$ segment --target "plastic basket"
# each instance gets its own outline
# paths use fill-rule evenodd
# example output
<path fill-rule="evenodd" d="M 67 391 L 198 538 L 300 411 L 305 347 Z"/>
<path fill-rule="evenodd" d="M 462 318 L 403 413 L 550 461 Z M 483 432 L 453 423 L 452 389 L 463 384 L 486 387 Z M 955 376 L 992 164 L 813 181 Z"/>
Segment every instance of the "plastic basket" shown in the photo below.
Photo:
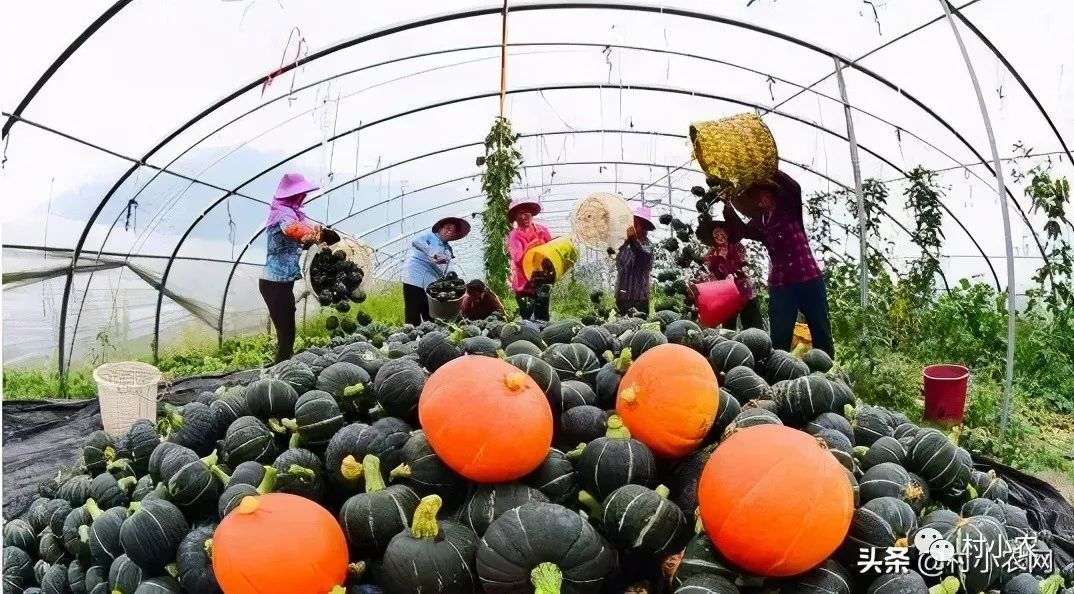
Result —
<path fill-rule="evenodd" d="M 115 437 L 125 434 L 136 421 L 143 419 L 155 421 L 157 413 L 157 397 L 159 384 L 163 376 L 161 372 L 153 366 L 142 362 L 126 361 L 101 365 L 94 370 L 93 376 L 98 388 L 98 399 L 100 404 L 102 424 L 104 431 Z"/>
<path fill-rule="evenodd" d="M 623 197 L 617 194 L 599 192 L 590 195 L 579 203 L 572 212 L 571 217 L 572 234 L 580 243 L 594 249 L 619 248 L 626 239 L 628 230 L 633 224 L 633 212 Z"/>
<path fill-rule="evenodd" d="M 778 170 L 778 153 L 776 144 L 770 130 L 760 117 L 752 113 L 745 113 L 713 121 L 693 123 L 689 129 L 689 136 L 693 146 L 694 157 L 706 174 L 727 184 L 732 194 L 737 194 L 757 183 L 770 182 Z"/>
<path fill-rule="evenodd" d="M 555 238 L 548 242 L 532 248 L 523 256 L 523 273 L 527 279 L 532 279 L 534 272 L 541 270 L 544 262 L 549 261 L 554 269 L 557 281 L 563 278 L 566 273 L 574 266 L 578 259 L 578 252 L 570 235 Z"/>
<path fill-rule="evenodd" d="M 311 268 L 314 257 L 323 250 L 344 251 L 347 255 L 348 260 L 354 262 L 363 272 L 363 279 L 359 287 L 367 291 L 373 279 L 373 275 L 376 263 L 374 249 L 351 236 L 339 232 L 340 241 L 331 246 L 317 244 L 304 251 L 301 263 L 301 270 L 306 289 L 311 295 L 316 295 L 312 285 Z"/>

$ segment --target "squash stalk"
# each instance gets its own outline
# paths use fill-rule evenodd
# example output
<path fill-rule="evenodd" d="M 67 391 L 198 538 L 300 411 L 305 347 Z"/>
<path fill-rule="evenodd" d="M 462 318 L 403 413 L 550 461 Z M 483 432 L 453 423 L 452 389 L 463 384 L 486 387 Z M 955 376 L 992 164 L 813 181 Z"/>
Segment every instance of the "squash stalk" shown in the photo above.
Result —
<path fill-rule="evenodd" d="M 316 477 L 316 473 L 311 469 L 295 464 L 291 464 L 288 468 L 286 473 L 288 476 L 297 477 L 304 481 L 313 481 Z"/>
<path fill-rule="evenodd" d="M 216 450 L 213 450 L 207 457 L 201 458 L 201 462 L 208 468 L 212 469 L 211 468 L 217 464 L 218 460 L 218 454 Z"/>
<path fill-rule="evenodd" d="M 166 564 L 165 569 L 166 573 L 174 579 L 178 580 L 180 576 L 180 572 L 176 563 L 171 563 L 167 565 Z"/>
<path fill-rule="evenodd" d="M 353 455 L 347 455 L 342 461 L 340 465 L 340 472 L 343 478 L 349 481 L 355 481 L 361 477 L 363 473 L 363 464 L 358 461 Z"/>
<path fill-rule="evenodd" d="M 1058 594 L 1064 585 L 1064 578 L 1059 574 L 1053 574 L 1053 575 L 1041 581 L 1039 587 L 1041 594 Z"/>
<path fill-rule="evenodd" d="M 627 370 L 632 362 L 632 353 L 630 347 L 624 347 L 621 351 L 620 356 L 614 360 L 614 365 L 617 371 L 621 374 Z"/>
<path fill-rule="evenodd" d="M 607 428 L 606 437 L 610 438 L 627 439 L 631 437 L 630 431 L 626 428 L 621 419 L 618 415 L 611 415 L 607 421 Z"/>
<path fill-rule="evenodd" d="M 106 446 L 103 451 L 103 456 L 106 461 L 110 462 L 116 459 L 116 451 L 113 446 Z"/>
<path fill-rule="evenodd" d="M 298 433 L 299 428 L 295 419 L 280 419 L 279 423 L 287 430 L 293 433 Z"/>
<path fill-rule="evenodd" d="M 97 504 L 94 499 L 91 498 L 86 500 L 84 507 L 90 515 L 92 519 L 96 520 L 103 512 Z"/>
<path fill-rule="evenodd" d="M 654 490 L 660 497 L 666 499 L 670 496 L 670 491 L 668 487 L 662 484 L 657 486 Z"/>
<path fill-rule="evenodd" d="M 929 594 L 957 594 L 961 588 L 961 581 L 956 577 L 950 576 L 946 578 L 939 584 L 929 589 Z"/>
<path fill-rule="evenodd" d="M 269 418 L 266 424 L 270 430 L 278 434 L 283 434 L 287 432 L 287 428 L 283 425 L 279 419 L 273 418 Z"/>
<path fill-rule="evenodd" d="M 365 385 L 360 383 L 344 388 L 342 395 L 343 398 L 356 398 L 360 397 L 363 393 L 365 389 Z"/>
<path fill-rule="evenodd" d="M 583 490 L 578 493 L 578 500 L 586 509 L 587 514 L 591 517 L 600 520 L 603 516 L 603 508 L 601 503 L 587 491 Z"/>
<path fill-rule="evenodd" d="M 415 538 L 426 539 L 435 539 L 439 534 L 439 527 L 437 519 L 437 515 L 442 505 L 442 499 L 437 495 L 433 494 L 422 498 L 415 511 L 411 528 L 412 534 Z"/>
<path fill-rule="evenodd" d="M 209 468 L 214 477 L 220 482 L 222 486 L 226 486 L 230 482 L 231 478 L 219 465 L 214 465 Z"/>
<path fill-rule="evenodd" d="M 560 594 L 562 585 L 563 577 L 561 570 L 555 564 L 548 562 L 543 562 L 535 567 L 531 572 L 531 582 L 534 587 L 534 594 Z"/>
<path fill-rule="evenodd" d="M 573 460 L 580 458 L 584 451 L 586 447 L 586 443 L 581 443 L 573 449 L 565 453 L 565 457 L 568 459 Z"/>
<path fill-rule="evenodd" d="M 211 560 L 212 558 L 213 543 L 213 539 L 209 538 L 204 541 L 203 546 L 204 551 L 207 557 Z"/>
<path fill-rule="evenodd" d="M 274 491 L 276 482 L 277 472 L 275 468 L 271 466 L 265 466 L 265 472 L 261 481 L 256 488 L 257 492 L 261 494 L 269 493 Z"/>
<path fill-rule="evenodd" d="M 412 471 L 410 466 L 404 463 L 402 463 L 391 471 L 389 474 L 390 479 L 405 478 L 410 478 Z"/>
<path fill-rule="evenodd" d="M 375 456 L 370 454 L 365 456 L 362 462 L 363 472 L 365 479 L 365 491 L 369 493 L 380 491 L 386 488 L 380 469 L 380 460 Z"/>

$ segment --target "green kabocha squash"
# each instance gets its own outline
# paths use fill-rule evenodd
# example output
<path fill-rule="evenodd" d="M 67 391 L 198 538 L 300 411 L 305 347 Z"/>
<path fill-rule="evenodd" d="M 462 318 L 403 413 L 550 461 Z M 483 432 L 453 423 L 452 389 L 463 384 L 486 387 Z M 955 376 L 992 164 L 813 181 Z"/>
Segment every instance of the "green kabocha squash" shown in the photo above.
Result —
<path fill-rule="evenodd" d="M 684 580 L 674 591 L 675 594 L 739 594 L 740 590 L 729 580 L 719 575 L 705 574 L 699 574 Z"/>
<path fill-rule="evenodd" d="M 458 519 L 460 523 L 468 527 L 479 536 L 483 535 L 491 523 L 503 514 L 524 504 L 532 502 L 547 502 L 548 498 L 541 491 L 519 482 L 488 484 L 478 485 L 467 502 L 460 511 Z"/>
<path fill-rule="evenodd" d="M 809 374 L 809 368 L 801 361 L 785 351 L 781 350 L 773 350 L 766 361 L 764 367 L 764 377 L 770 384 L 774 384 L 778 382 L 796 379 L 805 376 Z"/>
<path fill-rule="evenodd" d="M 728 427 L 742 411 L 740 404 L 729 392 L 721 387 L 719 390 L 719 401 L 716 418 L 703 443 L 714 443 L 720 439 Z"/>
<path fill-rule="evenodd" d="M 669 342 L 686 346 L 703 354 L 707 354 L 709 352 L 704 350 L 704 340 L 702 329 L 695 322 L 688 320 L 677 320 L 667 325 L 664 332 Z"/>
<path fill-rule="evenodd" d="M 655 323 L 659 324 L 659 330 L 664 331 L 669 325 L 682 318 L 681 314 L 675 311 L 667 310 L 659 310 L 650 315 L 648 318 L 649 323 Z"/>
<path fill-rule="evenodd" d="M 94 519 L 103 513 L 91 498 L 82 506 L 73 509 L 66 517 L 61 535 L 64 547 L 68 554 L 74 559 L 90 559 L 89 538 L 89 532 Z"/>
<path fill-rule="evenodd" d="M 234 466 L 247 461 L 255 461 L 261 463 L 268 463 L 274 460 L 277 454 L 274 433 L 256 417 L 246 416 L 238 419 L 230 425 L 226 432 L 222 446 L 223 459 L 230 465 Z"/>
<path fill-rule="evenodd" d="M 85 584 L 86 594 L 109 594 L 110 590 L 108 586 L 108 566 L 95 566 L 88 567 L 85 574 Z"/>
<path fill-rule="evenodd" d="M 419 364 L 409 359 L 395 359 L 384 364 L 378 372 L 373 384 L 374 395 L 376 400 L 388 415 L 408 421 L 416 421 L 418 401 L 426 380 L 426 374 Z"/>
<path fill-rule="evenodd" d="M 556 370 L 548 363 L 537 356 L 526 354 L 509 355 L 505 360 L 531 377 L 546 395 L 554 411 L 561 410 L 557 402 L 561 395 L 562 382 Z"/>
<path fill-rule="evenodd" d="M 170 442 L 163 442 L 151 455 L 148 466 L 148 473 L 154 482 L 166 482 L 183 466 L 200 458 L 197 454 L 184 446 Z"/>
<path fill-rule="evenodd" d="M 576 335 L 584 326 L 578 319 L 565 319 L 549 323 L 541 332 L 541 338 L 546 344 L 550 345 L 560 343 L 565 344 L 571 342 Z"/>
<path fill-rule="evenodd" d="M 147 580 L 141 583 L 133 594 L 183 594 L 184 591 L 180 585 L 174 578 L 167 576 L 159 576 Z"/>
<path fill-rule="evenodd" d="M 324 466 L 319 457 L 311 451 L 301 448 L 292 448 L 281 453 L 273 463 L 273 467 L 276 471 L 276 480 L 275 491 L 297 495 L 315 501 L 319 501 L 323 498 L 326 486 Z"/>
<path fill-rule="evenodd" d="M 277 473 L 275 468 L 271 466 L 263 466 L 252 462 L 241 465 L 231 477 L 221 476 L 222 472 L 214 466 L 214 472 L 223 484 L 227 484 L 217 501 L 217 517 L 221 520 L 241 503 L 243 498 L 249 496 L 255 496 L 275 491 Z M 255 479 L 253 473 L 242 470 L 244 465 L 252 469 L 253 465 L 262 470 Z"/>
<path fill-rule="evenodd" d="M 225 431 L 233 423 L 238 419 L 242 417 L 249 416 L 250 412 L 244 395 L 231 395 L 215 400 L 210 406 L 210 411 L 213 415 L 217 427 Z"/>
<path fill-rule="evenodd" d="M 918 525 L 917 516 L 909 505 L 902 500 L 892 497 L 881 497 L 864 503 L 856 509 L 844 545 L 847 558 L 858 560 L 861 549 L 872 548 L 883 549 L 891 547 L 907 547 L 912 541 L 912 536 Z M 879 558 L 883 558 L 882 551 Z"/>
<path fill-rule="evenodd" d="M 398 484 L 386 487 L 380 471 L 380 461 L 374 455 L 368 455 L 361 461 L 365 483 L 365 492 L 354 495 L 345 501 L 339 513 L 339 520 L 350 546 L 351 554 L 359 558 L 367 556 L 378 556 L 383 553 L 392 537 L 405 529 L 419 502 L 419 498 L 409 486 Z"/>
<path fill-rule="evenodd" d="M 411 428 L 399 419 L 389 417 L 377 421 L 370 425 L 355 423 L 342 428 L 330 441 L 325 451 L 325 466 L 332 483 L 350 492 L 358 492 L 363 485 L 361 460 L 368 455 L 374 455 L 385 469 L 393 469 L 401 463 L 401 450 L 410 438 Z"/>
<path fill-rule="evenodd" d="M 385 551 L 381 570 L 382 574 L 381 585 L 387 594 L 407 594 L 415 592 L 434 592 L 442 594 L 468 594 L 475 591 L 477 585 L 475 559 L 479 539 L 472 530 L 458 523 L 437 518 L 442 502 L 438 495 L 428 495 L 422 499 L 416 507 L 410 529 L 403 530 L 390 540 Z"/>
<path fill-rule="evenodd" d="M 829 559 L 820 566 L 805 574 L 791 579 L 780 586 L 779 594 L 852 594 L 857 591 L 853 577 L 841 564 L 836 561 Z"/>
<path fill-rule="evenodd" d="M 721 554 L 706 534 L 703 531 L 691 537 L 674 572 L 672 586 L 679 587 L 696 576 L 715 575 L 732 581 L 738 578 L 739 572 Z"/>
<path fill-rule="evenodd" d="M 16 547 L 24 551 L 35 551 L 37 547 L 37 542 L 36 533 L 26 520 L 16 518 L 3 524 L 3 541 L 4 547 Z"/>
<path fill-rule="evenodd" d="M 594 387 L 597 400 L 596 405 L 605 409 L 614 409 L 622 376 L 628 369 L 632 361 L 632 353 L 629 347 L 623 349 L 617 357 L 611 357 L 611 351 L 605 352 L 605 357 L 612 359 L 602 366 L 595 376 Z"/>
<path fill-rule="evenodd" d="M 437 331 L 426 334 L 419 340 L 417 353 L 423 366 L 431 372 L 434 372 L 449 361 L 462 356 L 462 350 L 446 334 Z"/>
<path fill-rule="evenodd" d="M 24 518 L 31 527 L 35 535 L 39 533 L 49 525 L 50 512 L 48 508 L 52 499 L 42 496 L 33 500 L 27 510 Z"/>
<path fill-rule="evenodd" d="M 904 423 L 897 425 L 893 431 L 892 436 L 900 441 L 906 448 L 914 437 L 920 431 L 920 427 L 911 423 Z"/>
<path fill-rule="evenodd" d="M 601 326 L 585 326 L 574 337 L 571 342 L 582 345 L 587 347 L 596 354 L 602 354 L 606 352 L 613 352 L 617 351 L 617 342 L 614 335 L 606 328 Z"/>
<path fill-rule="evenodd" d="M 1061 575 L 1057 574 L 1042 580 L 1032 574 L 1026 573 L 1021 573 L 1011 576 L 1003 585 L 1002 594 L 1058 594 L 1063 586 L 1064 580 Z M 1063 594 L 1067 594 L 1067 590 L 1062 590 Z"/>
<path fill-rule="evenodd" d="M 553 409 L 561 412 L 577 406 L 596 405 L 597 401 L 597 397 L 592 387 L 583 382 L 575 380 L 569 380 L 561 383 L 560 394 L 558 400 L 553 406 Z"/>
<path fill-rule="evenodd" d="M 540 335 L 539 329 L 533 324 L 526 322 L 511 322 L 503 325 L 500 332 L 500 340 L 503 347 L 506 348 L 513 343 L 517 341 L 527 341 L 537 346 L 543 350 L 547 347 Z"/>
<path fill-rule="evenodd" d="M 507 357 L 524 354 L 539 357 L 542 351 L 542 349 L 533 343 L 525 340 L 516 340 L 509 345 L 502 349 Z"/>
<path fill-rule="evenodd" d="M 837 431 L 829 429 L 823 429 L 814 435 L 822 441 L 828 450 L 839 462 L 845 468 L 853 472 L 857 467 L 853 452 L 853 446 L 847 437 L 843 434 Z"/>
<path fill-rule="evenodd" d="M 69 587 L 67 566 L 61 563 L 54 563 L 46 571 L 41 581 L 41 592 L 51 594 L 65 594 L 70 591 Z"/>
<path fill-rule="evenodd" d="M 42 559 L 38 559 L 34 566 L 34 582 L 39 583 L 44 578 L 45 574 L 50 566 L 48 562 Z"/>
<path fill-rule="evenodd" d="M 928 485 L 922 478 L 915 475 L 896 463 L 885 462 L 872 467 L 863 475 L 859 483 L 861 500 L 865 502 L 882 497 L 895 497 L 909 504 L 914 511 L 918 513 L 931 503 L 930 490 Z"/>
<path fill-rule="evenodd" d="M 476 568 L 485 594 L 513 594 L 519 592 L 588 594 L 601 592 L 605 581 L 616 569 L 616 551 L 600 535 L 593 526 L 568 508 L 550 503 L 529 503 L 497 518 L 480 541 L 476 557 Z"/>
<path fill-rule="evenodd" d="M 824 351 L 819 349 L 813 348 L 802 355 L 801 360 L 809 369 L 812 372 L 828 373 L 834 367 L 834 363 L 831 357 Z"/>
<path fill-rule="evenodd" d="M 854 403 L 853 398 L 847 398 L 847 394 L 836 390 L 832 382 L 823 376 L 809 375 L 789 381 L 785 390 L 781 390 L 777 393 L 776 400 L 780 405 L 780 415 L 786 425 L 800 427 L 823 413 L 835 413 L 842 414 L 848 406 L 852 407 Z"/>
<path fill-rule="evenodd" d="M 687 520 L 680 508 L 668 500 L 669 490 L 662 485 L 653 490 L 643 486 L 628 484 L 613 491 L 604 502 L 602 521 L 610 541 L 625 549 L 637 549 L 659 558 L 681 551 L 693 535 L 693 527 Z"/>
<path fill-rule="evenodd" d="M 930 591 L 922 575 L 914 571 L 908 571 L 904 573 L 887 574 L 877 577 L 869 587 L 868 594 L 928 594 Z"/>
<path fill-rule="evenodd" d="M 974 551 L 983 551 L 989 553 L 1006 550 L 1007 542 L 1004 526 L 994 518 L 989 516 L 977 516 L 966 518 L 947 510 L 937 510 L 921 520 L 920 526 L 922 530 L 928 528 L 938 531 L 943 539 L 952 544 L 956 553 L 966 552 L 963 562 L 952 564 L 953 576 L 958 578 L 967 592 L 985 592 L 998 583 L 1002 572 L 1002 564 L 994 562 L 990 554 L 978 554 Z"/>
<path fill-rule="evenodd" d="M 54 533 L 50 527 L 39 535 L 38 544 L 38 557 L 42 560 L 49 564 L 65 563 L 69 558 L 64 545 L 62 537 L 62 533 Z"/>
<path fill-rule="evenodd" d="M 91 514 L 93 518 L 88 534 L 88 545 L 91 558 L 94 564 L 104 567 L 110 567 L 113 561 L 124 553 L 120 539 L 120 531 L 122 525 L 129 515 L 129 510 L 125 507 L 114 507 L 94 515 L 97 511 L 91 508 Z"/>
<path fill-rule="evenodd" d="M 740 405 L 753 400 L 770 400 L 774 397 L 772 390 L 768 383 L 751 368 L 746 366 L 737 366 L 726 371 L 724 381 L 721 385 L 736 398 Z"/>
<path fill-rule="evenodd" d="M 81 561 L 75 558 L 67 567 L 67 582 L 68 590 L 75 594 L 85 594 L 86 590 L 86 570 Z"/>
<path fill-rule="evenodd" d="M 854 430 L 855 444 L 859 446 L 870 446 L 881 437 L 893 435 L 894 428 L 891 413 L 881 408 L 862 405 L 852 411 L 849 416 Z"/>
<path fill-rule="evenodd" d="M 854 433 L 849 421 L 843 415 L 832 412 L 826 412 L 818 415 L 808 422 L 802 429 L 812 435 L 816 435 L 820 430 L 825 429 L 835 430 L 845 435 L 852 444 L 854 443 Z"/>
<path fill-rule="evenodd" d="M 782 422 L 777 414 L 764 408 L 746 408 L 741 411 L 726 428 L 722 438 L 725 439 L 737 431 L 760 425 L 774 424 L 782 426 Z"/>
<path fill-rule="evenodd" d="M 32 558 L 28 552 L 20 547 L 12 546 L 5 546 L 3 550 L 3 572 L 4 576 L 16 576 L 24 583 L 30 583 L 34 581 L 34 563 Z"/>
<path fill-rule="evenodd" d="M 914 438 L 908 450 L 907 466 L 926 481 L 933 490 L 941 492 L 951 489 L 964 488 L 969 482 L 972 465 L 972 460 L 967 460 L 960 454 L 959 449 L 946 435 L 936 429 L 922 429 Z"/>
<path fill-rule="evenodd" d="M 754 328 L 748 328 L 739 332 L 732 337 L 733 340 L 746 346 L 750 351 L 753 356 L 755 362 L 761 363 L 767 360 L 773 349 L 772 341 L 770 336 L 765 330 Z"/>
<path fill-rule="evenodd" d="M 372 395 L 368 394 L 371 377 L 362 367 L 350 362 L 342 361 L 331 364 L 318 375 L 316 389 L 327 392 L 340 402 L 341 410 L 353 410 L 370 401 Z"/>
<path fill-rule="evenodd" d="M 423 431 L 419 430 L 412 433 L 404 445 L 400 453 L 401 463 L 391 471 L 390 476 L 393 483 L 399 483 L 409 486 L 416 492 L 423 495 L 438 494 L 451 510 L 463 502 L 468 495 L 469 485 L 467 480 L 453 471 L 434 453 Z"/>
<path fill-rule="evenodd" d="M 375 345 L 367 342 L 357 342 L 344 346 L 337 361 L 352 363 L 362 368 L 370 376 L 371 380 L 375 378 L 384 364 L 388 361 L 379 345 Z M 379 336 L 374 335 L 373 342 L 380 342 Z"/>
<path fill-rule="evenodd" d="M 753 368 L 755 364 L 752 352 L 746 345 L 732 340 L 717 343 L 711 350 L 708 359 L 714 370 L 720 377 L 737 367 Z"/>
<path fill-rule="evenodd" d="M 878 439 L 869 447 L 861 457 L 860 462 L 862 469 L 866 471 L 873 467 L 883 463 L 893 463 L 901 466 L 905 464 L 907 455 L 906 449 L 899 440 L 894 437 L 889 436 L 885 436 Z"/>
<path fill-rule="evenodd" d="M 182 407 L 181 411 L 165 404 L 165 413 L 171 433 L 168 436 L 168 441 L 189 448 L 200 456 L 205 456 L 212 452 L 223 428 L 217 424 L 217 419 L 209 406 L 199 402 L 191 402 Z"/>
<path fill-rule="evenodd" d="M 559 430 L 556 439 L 556 443 L 564 448 L 573 449 L 579 444 L 588 443 L 606 434 L 608 430 L 608 414 L 603 410 L 594 406 L 584 405 L 570 408 L 562 414 L 559 420 Z"/>
<path fill-rule="evenodd" d="M 1026 511 L 1018 507 L 1000 502 L 1000 506 L 1003 510 L 1005 518 L 1006 532 L 1009 539 L 1015 539 L 1029 537 L 1035 533 L 1029 523 Z"/>
<path fill-rule="evenodd" d="M 639 441 L 630 437 L 630 433 L 617 415 L 608 418 L 608 429 L 606 435 L 593 440 L 586 445 L 578 461 L 577 470 L 582 488 L 599 500 L 603 500 L 618 488 L 628 484 L 635 484 L 647 487 L 653 485 L 656 473 L 656 462 L 651 450 Z"/>
<path fill-rule="evenodd" d="M 979 497 L 1003 502 L 1007 502 L 1009 495 L 1009 487 L 1006 481 L 996 475 L 995 471 L 984 472 L 973 470 L 970 475 L 970 480 L 969 484 L 973 487 L 973 492 Z"/>
<path fill-rule="evenodd" d="M 139 507 L 122 525 L 120 531 L 120 542 L 127 557 L 150 575 L 163 573 L 165 566 L 174 560 L 179 543 L 189 530 L 189 525 L 179 508 L 167 501 L 155 499 L 140 502 Z"/>
<path fill-rule="evenodd" d="M 90 434 L 83 443 L 83 460 L 87 474 L 94 476 L 105 471 L 108 463 L 117 458 L 116 444 L 110 435 L 101 430 L 97 430 Z"/>
<path fill-rule="evenodd" d="M 212 539 L 215 526 L 211 524 L 197 527 L 188 533 L 179 544 L 176 559 L 179 580 L 186 592 L 196 592 L 200 594 L 220 594 L 221 590 L 215 578 L 212 567 L 211 553 Z"/>
<path fill-rule="evenodd" d="M 962 505 L 959 511 L 960 515 L 964 517 L 985 516 L 989 516 L 994 518 L 1002 524 L 1006 526 L 1007 520 L 1007 514 L 1002 504 L 989 499 L 977 498 L 969 501 Z"/>
<path fill-rule="evenodd" d="M 257 487 L 264 481 L 267 473 L 271 473 L 275 476 L 275 469 L 271 467 L 252 461 L 248 461 L 237 465 L 228 475 L 228 470 L 225 466 L 214 465 L 211 470 L 221 486 L 225 488 L 240 484 L 244 484 Z"/>
<path fill-rule="evenodd" d="M 296 443 L 309 447 L 317 448 L 326 446 L 331 439 L 345 424 L 345 420 L 337 402 L 329 393 L 319 390 L 311 390 L 301 395 L 298 399 L 295 406 L 295 418 L 291 420 L 285 420 L 281 423 L 299 435 Z"/>
<path fill-rule="evenodd" d="M 211 468 L 218 462 L 215 453 L 202 459 L 195 458 L 187 461 L 184 465 L 177 469 L 167 481 L 168 499 L 188 513 L 197 514 L 203 511 L 213 509 L 219 495 L 220 488 L 212 473 Z"/>
<path fill-rule="evenodd" d="M 155 448 L 162 442 L 157 433 L 153 422 L 143 419 L 135 422 L 122 439 L 120 445 L 121 457 L 129 460 L 131 468 L 139 476 L 147 471 L 149 459 Z"/>
<path fill-rule="evenodd" d="M 669 483 L 670 498 L 687 517 L 692 517 L 698 507 L 698 496 L 697 487 L 704 468 L 717 444 L 711 444 L 696 451 L 678 462 L 672 470 Z"/>
<path fill-rule="evenodd" d="M 570 343 L 572 344 L 554 344 L 547 348 L 542 354 L 541 358 L 555 370 L 561 382 L 573 379 L 582 381 L 591 386 L 595 385 L 595 377 L 601 366 L 601 362 L 591 350 L 583 345 Z"/>
<path fill-rule="evenodd" d="M 264 373 L 264 377 L 280 380 L 290 385 L 296 393 L 301 395 L 316 388 L 316 375 L 307 363 L 295 358 L 282 362 L 270 368 Z"/>
<path fill-rule="evenodd" d="M 69 502 L 63 499 L 52 499 L 47 502 L 45 506 L 45 520 L 44 527 L 39 533 L 43 533 L 45 528 L 50 529 L 53 534 L 62 534 L 63 526 L 67 516 L 72 511 L 73 507 Z"/>
<path fill-rule="evenodd" d="M 525 484 L 541 492 L 549 501 L 563 505 L 568 502 L 572 502 L 577 494 L 578 488 L 577 477 L 573 464 L 563 451 L 551 448 L 544 461 L 532 472 L 522 479 Z"/>
<path fill-rule="evenodd" d="M 633 358 L 637 359 L 646 351 L 654 347 L 668 343 L 668 338 L 657 329 L 649 327 L 646 325 L 632 334 L 627 345 L 631 350 Z"/>
<path fill-rule="evenodd" d="M 501 350 L 499 341 L 490 338 L 482 335 L 483 336 L 476 336 L 464 339 L 460 345 L 464 355 L 475 355 L 493 357 L 498 357 Z"/>
<path fill-rule="evenodd" d="M 73 507 L 81 506 L 89 496 L 90 479 L 86 476 L 82 475 L 75 475 L 63 483 L 59 488 L 57 492 L 58 497 L 67 501 Z"/>

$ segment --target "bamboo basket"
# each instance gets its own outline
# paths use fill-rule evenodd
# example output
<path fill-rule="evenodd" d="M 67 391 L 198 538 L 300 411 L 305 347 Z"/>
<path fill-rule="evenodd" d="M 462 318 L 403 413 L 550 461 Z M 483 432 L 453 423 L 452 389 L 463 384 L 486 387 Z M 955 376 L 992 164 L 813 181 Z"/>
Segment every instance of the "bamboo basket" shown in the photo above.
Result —
<path fill-rule="evenodd" d="M 708 176 L 716 178 L 725 184 L 730 197 L 736 196 L 754 184 L 771 182 L 778 169 L 778 150 L 770 130 L 760 117 L 752 113 L 744 113 L 713 121 L 695 122 L 689 127 L 689 135 L 693 148 L 694 157 Z"/>
<path fill-rule="evenodd" d="M 594 249 L 619 248 L 627 238 L 628 231 L 633 225 L 633 212 L 625 200 L 618 194 L 597 192 L 580 201 L 571 213 L 572 236 L 580 243 Z"/>

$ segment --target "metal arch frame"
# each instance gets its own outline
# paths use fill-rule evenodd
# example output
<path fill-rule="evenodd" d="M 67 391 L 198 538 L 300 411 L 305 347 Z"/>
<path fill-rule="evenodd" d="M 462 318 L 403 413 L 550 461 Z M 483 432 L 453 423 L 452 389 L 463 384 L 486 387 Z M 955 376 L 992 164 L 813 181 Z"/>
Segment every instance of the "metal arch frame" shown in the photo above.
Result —
<path fill-rule="evenodd" d="M 871 70 L 853 62 L 836 53 L 796 37 L 730 18 L 689 10 L 647 5 L 610 2 L 561 2 L 544 4 L 521 4 L 511 8 L 515 12 L 576 9 L 595 10 L 617 10 L 650 13 L 688 18 L 728 25 L 782 40 L 832 58 L 839 58 L 849 63 L 851 67 L 878 81 L 912 102 L 939 122 L 953 134 L 994 174 L 992 168 L 966 139 L 936 113 L 911 95 Z M 497 7 L 468 10 L 412 20 L 408 22 L 388 26 L 335 44 L 282 67 L 276 74 L 283 74 L 334 52 L 397 33 L 426 26 L 499 13 L 501 9 Z M 208 107 L 171 133 L 147 152 L 141 160 L 146 161 L 186 130 L 215 110 L 254 88 L 265 79 L 259 77 Z M 113 194 L 138 169 L 136 164 L 122 175 L 98 204 L 85 226 L 74 250 L 75 261 L 83 248 L 91 227 Z M 65 377 L 63 357 L 66 322 L 73 279 L 73 266 L 66 278 L 61 309 L 58 346 L 58 357 L 61 377 Z M 1017 203 L 1013 195 L 1008 192 L 1011 200 Z M 1019 212 L 1026 217 L 1019 204 Z M 1039 248 L 1043 249 L 1035 235 Z"/>

